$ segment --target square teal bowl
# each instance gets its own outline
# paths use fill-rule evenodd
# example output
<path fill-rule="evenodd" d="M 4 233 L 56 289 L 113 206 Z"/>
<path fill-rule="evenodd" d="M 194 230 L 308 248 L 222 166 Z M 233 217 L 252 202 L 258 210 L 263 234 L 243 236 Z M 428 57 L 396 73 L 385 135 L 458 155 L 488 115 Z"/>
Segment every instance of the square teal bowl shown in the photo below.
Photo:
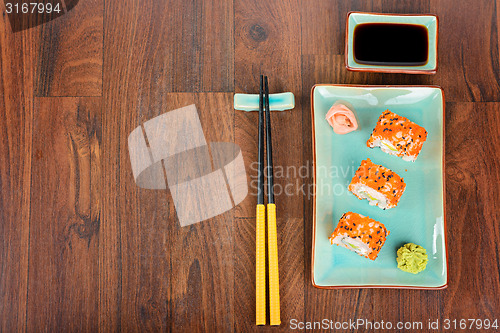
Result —
<path fill-rule="evenodd" d="M 315 194 L 313 204 L 312 267 L 312 283 L 317 288 L 388 288 L 441 289 L 446 287 L 448 273 L 446 244 L 444 167 L 444 98 L 442 89 L 434 86 L 369 86 L 347 85 L 315 85 L 312 90 L 312 120 Z M 388 109 L 426 128 L 428 136 L 416 161 L 408 162 L 398 157 L 384 153 L 378 148 L 369 149 L 366 143 L 381 113 Z M 367 200 L 360 200 L 346 189 L 361 161 L 369 157 L 375 163 L 389 168 L 402 177 L 407 185 L 397 207 L 386 210 L 368 204 Z M 344 248 L 330 244 L 329 238 L 343 213 L 352 211 L 372 218 L 383 223 L 390 232 L 376 260 L 372 261 Z M 410 242 L 423 246 L 427 251 L 429 261 L 425 270 L 416 275 L 402 271 L 397 267 L 396 252 L 399 247 Z M 356 131 L 343 135 L 336 134 L 325 119 L 325 115 L 333 104 L 338 102 L 348 105 L 356 112 L 359 127 Z"/>
<path fill-rule="evenodd" d="M 438 17 L 434 15 L 398 14 L 369 13 L 357 12 L 349 12 L 346 23 L 346 31 L 345 60 L 347 69 L 353 71 L 383 72 L 390 73 L 425 74 L 435 74 L 437 70 Z M 426 64 L 419 66 L 398 66 L 380 65 L 362 64 L 355 61 L 353 49 L 354 45 L 353 40 L 354 30 L 357 25 L 367 23 L 385 23 L 424 25 L 428 32 L 428 60 Z"/>

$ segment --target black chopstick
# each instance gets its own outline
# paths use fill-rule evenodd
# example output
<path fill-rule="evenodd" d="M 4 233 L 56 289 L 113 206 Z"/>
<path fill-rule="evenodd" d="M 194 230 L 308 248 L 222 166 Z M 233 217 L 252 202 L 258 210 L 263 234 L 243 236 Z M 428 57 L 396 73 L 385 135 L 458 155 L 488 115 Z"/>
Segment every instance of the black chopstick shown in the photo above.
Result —
<path fill-rule="evenodd" d="M 269 93 L 268 80 L 266 75 L 264 78 L 265 100 L 266 125 L 266 134 L 267 156 L 267 175 L 268 197 L 268 203 L 274 203 L 274 194 L 273 187 L 274 183 L 273 172 L 272 147 L 271 126 L 269 99 Z"/>
<path fill-rule="evenodd" d="M 280 315 L 279 277 L 277 237 L 277 230 L 276 207 L 274 201 L 274 194 L 273 187 L 274 183 L 273 172 L 272 147 L 270 110 L 269 99 L 269 94 L 268 79 L 264 76 L 265 96 L 266 130 L 267 172 L 268 197 L 267 212 L 268 242 L 269 281 L 269 294 L 270 324 L 273 325 L 280 325 L 281 322 Z"/>
<path fill-rule="evenodd" d="M 259 113 L 258 132 L 259 130 L 258 137 L 258 185 L 257 204 L 264 204 L 264 143 L 264 106 L 263 108 L 264 100 L 264 92 L 263 75 L 261 75 L 260 78 L 259 104 Z"/>
<path fill-rule="evenodd" d="M 266 325 L 266 285 L 265 234 L 266 224 L 264 200 L 264 143 L 264 123 L 263 96 L 264 92 L 263 85 L 263 77 L 261 74 L 260 79 L 259 104 L 258 153 L 258 187 L 256 211 L 256 325 Z"/>

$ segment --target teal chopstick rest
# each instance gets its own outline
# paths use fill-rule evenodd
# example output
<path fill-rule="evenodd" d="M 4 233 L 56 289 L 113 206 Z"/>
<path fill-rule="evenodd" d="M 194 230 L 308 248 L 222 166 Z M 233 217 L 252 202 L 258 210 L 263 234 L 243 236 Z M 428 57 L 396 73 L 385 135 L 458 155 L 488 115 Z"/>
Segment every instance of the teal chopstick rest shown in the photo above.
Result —
<path fill-rule="evenodd" d="M 270 111 L 280 111 L 293 109 L 295 106 L 295 101 L 293 93 L 289 92 L 284 93 L 269 94 Z M 259 111 L 259 94 L 248 94 L 236 93 L 234 96 L 234 107 L 236 110 L 249 111 Z"/>

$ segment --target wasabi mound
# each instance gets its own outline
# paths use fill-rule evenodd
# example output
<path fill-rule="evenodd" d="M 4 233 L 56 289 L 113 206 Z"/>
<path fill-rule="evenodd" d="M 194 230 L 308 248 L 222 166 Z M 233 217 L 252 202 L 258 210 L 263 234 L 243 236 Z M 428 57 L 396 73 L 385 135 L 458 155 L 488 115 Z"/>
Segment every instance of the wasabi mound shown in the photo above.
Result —
<path fill-rule="evenodd" d="M 408 243 L 398 249 L 397 254 L 397 258 L 398 268 L 403 271 L 415 274 L 425 270 L 428 261 L 428 257 L 426 253 L 426 249 L 421 246 L 417 245 L 413 243 Z"/>

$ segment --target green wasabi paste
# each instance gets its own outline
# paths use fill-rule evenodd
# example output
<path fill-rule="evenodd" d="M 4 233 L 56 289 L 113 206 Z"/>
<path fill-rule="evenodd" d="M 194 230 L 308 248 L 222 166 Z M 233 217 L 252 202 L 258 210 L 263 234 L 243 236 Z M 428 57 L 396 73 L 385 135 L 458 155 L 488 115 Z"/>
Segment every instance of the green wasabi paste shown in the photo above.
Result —
<path fill-rule="evenodd" d="M 425 270 L 428 261 L 428 257 L 426 253 L 426 249 L 421 246 L 417 245 L 413 243 L 408 243 L 398 249 L 397 254 L 397 258 L 398 268 L 406 272 L 416 274 L 424 270 Z"/>

